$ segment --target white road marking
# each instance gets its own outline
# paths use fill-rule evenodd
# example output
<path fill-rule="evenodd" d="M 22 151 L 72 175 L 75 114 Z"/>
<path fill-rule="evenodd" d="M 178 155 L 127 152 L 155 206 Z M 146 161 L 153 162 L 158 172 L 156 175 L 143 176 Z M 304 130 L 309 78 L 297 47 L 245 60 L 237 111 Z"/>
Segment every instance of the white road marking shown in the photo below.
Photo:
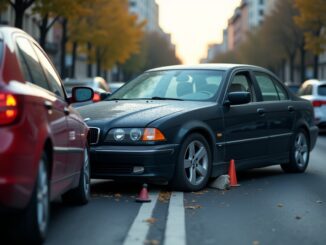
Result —
<path fill-rule="evenodd" d="M 124 239 L 123 245 L 144 245 L 145 240 L 149 230 L 150 226 L 145 220 L 151 218 L 152 216 L 153 211 L 157 202 L 159 192 L 154 192 L 156 193 L 149 194 L 149 197 L 152 201 L 149 203 L 143 203 L 127 235 L 125 241 Z"/>
<path fill-rule="evenodd" d="M 165 233 L 164 245 L 175 245 L 173 244 L 182 245 L 186 245 L 186 239 L 185 220 L 184 197 L 183 192 L 172 192 L 170 200 L 166 226 Z"/>

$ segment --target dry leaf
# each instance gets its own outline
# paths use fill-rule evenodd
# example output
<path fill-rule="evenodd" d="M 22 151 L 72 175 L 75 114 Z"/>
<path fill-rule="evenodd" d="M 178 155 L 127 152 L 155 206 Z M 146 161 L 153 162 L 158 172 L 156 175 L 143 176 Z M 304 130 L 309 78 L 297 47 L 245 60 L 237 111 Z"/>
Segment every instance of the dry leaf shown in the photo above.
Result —
<path fill-rule="evenodd" d="M 261 243 L 258 241 L 253 241 L 253 245 L 259 245 Z"/>
<path fill-rule="evenodd" d="M 143 221 L 149 223 L 149 224 L 153 224 L 158 221 L 157 220 L 157 219 L 152 217 L 150 218 L 149 218 Z"/>
<path fill-rule="evenodd" d="M 171 196 L 171 192 L 160 192 L 159 195 L 159 201 L 162 202 L 166 203 L 169 202 Z"/>
<path fill-rule="evenodd" d="M 201 205 L 189 205 L 184 207 L 187 209 L 194 209 L 192 210 L 198 209 L 202 207 Z"/>
<path fill-rule="evenodd" d="M 145 240 L 144 244 L 147 245 L 159 245 L 159 241 L 157 240 Z"/>

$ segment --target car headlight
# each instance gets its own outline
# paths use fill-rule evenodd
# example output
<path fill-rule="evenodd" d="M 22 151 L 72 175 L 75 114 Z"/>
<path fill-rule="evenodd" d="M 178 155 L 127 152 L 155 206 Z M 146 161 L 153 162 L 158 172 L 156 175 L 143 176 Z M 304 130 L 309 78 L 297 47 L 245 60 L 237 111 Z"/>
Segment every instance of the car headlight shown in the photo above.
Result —
<path fill-rule="evenodd" d="M 143 133 L 141 129 L 137 128 L 134 128 L 130 130 L 130 134 L 129 135 L 131 140 L 133 141 L 137 141 L 141 139 Z"/>
<path fill-rule="evenodd" d="M 115 129 L 113 133 L 113 136 L 116 141 L 122 141 L 125 137 L 125 130 L 121 129 Z"/>
<path fill-rule="evenodd" d="M 162 132 L 158 129 L 154 128 L 115 128 L 110 130 L 106 137 L 105 142 L 118 142 L 127 143 L 146 142 L 150 142 L 165 141 L 166 139 Z"/>

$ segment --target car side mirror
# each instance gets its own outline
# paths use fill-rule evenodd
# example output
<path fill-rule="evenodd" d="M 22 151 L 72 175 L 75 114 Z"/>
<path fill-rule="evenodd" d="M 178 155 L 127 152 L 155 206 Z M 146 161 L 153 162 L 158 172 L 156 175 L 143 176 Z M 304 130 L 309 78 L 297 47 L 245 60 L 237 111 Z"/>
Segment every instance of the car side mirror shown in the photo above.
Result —
<path fill-rule="evenodd" d="M 80 102 L 84 102 L 92 100 L 93 96 L 94 96 L 94 92 L 92 88 L 88 87 L 73 87 L 72 90 L 72 95 L 70 99 L 70 102 L 73 103 Z"/>
<path fill-rule="evenodd" d="M 237 105 L 249 103 L 251 100 L 251 96 L 249 92 L 232 92 L 228 93 L 228 100 L 226 104 L 233 105 Z"/>

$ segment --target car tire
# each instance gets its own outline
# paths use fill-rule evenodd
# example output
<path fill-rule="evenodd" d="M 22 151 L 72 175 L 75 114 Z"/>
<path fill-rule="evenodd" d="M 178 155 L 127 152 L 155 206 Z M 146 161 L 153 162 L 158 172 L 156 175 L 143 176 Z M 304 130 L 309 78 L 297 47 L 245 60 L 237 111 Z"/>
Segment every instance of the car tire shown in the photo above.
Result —
<path fill-rule="evenodd" d="M 67 203 L 71 204 L 80 205 L 84 205 L 88 203 L 90 199 L 90 169 L 89 152 L 87 148 L 84 149 L 84 154 L 82 167 L 80 171 L 79 183 L 77 187 L 73 189 L 62 195 L 62 200 Z"/>
<path fill-rule="evenodd" d="M 41 244 L 44 242 L 48 228 L 50 212 L 50 202 L 48 170 L 48 160 L 47 156 L 44 152 L 39 162 L 39 166 L 38 170 L 36 183 L 34 189 L 31 199 L 26 209 L 21 213 L 17 214 L 11 221 L 12 228 L 11 230 L 10 239 L 16 242 L 26 244 Z"/>
<path fill-rule="evenodd" d="M 211 174 L 212 163 L 211 156 L 211 151 L 206 139 L 202 135 L 197 133 L 193 133 L 186 138 L 181 145 L 177 160 L 174 176 L 172 180 L 171 186 L 174 190 L 187 191 L 198 191 L 202 189 L 206 186 Z"/>
<path fill-rule="evenodd" d="M 308 136 L 305 130 L 301 129 L 299 129 L 295 133 L 291 143 L 289 162 L 285 164 L 281 164 L 281 168 L 282 168 L 284 172 L 291 173 L 301 173 L 305 171 L 308 165 L 310 152 L 310 148 L 309 143 Z"/>

